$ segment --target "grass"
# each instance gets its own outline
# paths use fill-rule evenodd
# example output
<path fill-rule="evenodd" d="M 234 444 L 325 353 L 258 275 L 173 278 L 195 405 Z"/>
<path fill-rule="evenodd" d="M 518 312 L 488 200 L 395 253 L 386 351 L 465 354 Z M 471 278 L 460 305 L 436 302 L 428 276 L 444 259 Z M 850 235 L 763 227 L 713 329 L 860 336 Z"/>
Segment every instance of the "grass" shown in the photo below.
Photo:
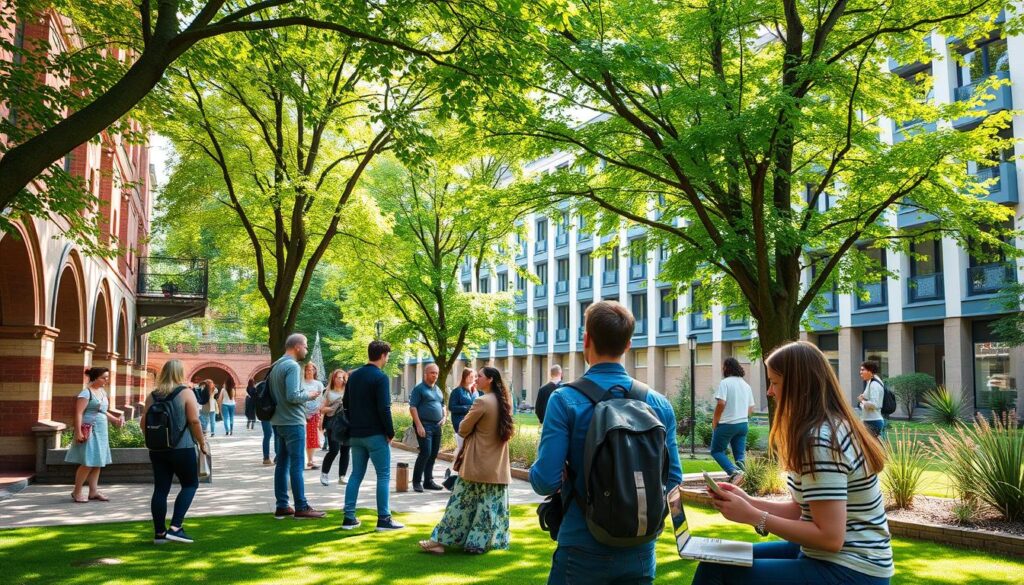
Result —
<path fill-rule="evenodd" d="M 276 521 L 268 514 L 188 519 L 188 531 L 197 541 L 192 545 L 165 544 L 159 547 L 150 544 L 151 527 L 148 521 L 67 527 L 26 528 L 0 531 L 0 549 L 5 583 L 58 583 L 67 584 L 194 582 L 239 583 L 286 583 L 293 585 L 342 582 L 353 585 L 388 583 L 397 585 L 501 583 L 518 584 L 545 582 L 555 544 L 537 528 L 533 506 L 513 506 L 512 549 L 475 557 L 452 550 L 441 559 L 419 552 L 415 541 L 428 537 L 439 513 L 403 514 L 398 517 L 410 527 L 406 530 L 385 534 L 373 532 L 369 521 L 373 512 L 361 511 L 364 526 L 350 533 L 339 530 L 340 513 L 333 510 L 325 521 Z M 1024 564 L 983 553 L 916 541 L 898 540 L 894 543 L 897 570 L 894 585 L 1017 584 Z M 756 537 L 748 527 L 728 523 L 712 511 L 697 507 L 687 508 L 691 528 L 699 535 L 754 541 Z M 689 584 L 697 563 L 678 559 L 671 538 L 663 534 L 658 543 L 658 583 Z M 89 565 L 101 558 L 117 563 L 103 566 Z"/>

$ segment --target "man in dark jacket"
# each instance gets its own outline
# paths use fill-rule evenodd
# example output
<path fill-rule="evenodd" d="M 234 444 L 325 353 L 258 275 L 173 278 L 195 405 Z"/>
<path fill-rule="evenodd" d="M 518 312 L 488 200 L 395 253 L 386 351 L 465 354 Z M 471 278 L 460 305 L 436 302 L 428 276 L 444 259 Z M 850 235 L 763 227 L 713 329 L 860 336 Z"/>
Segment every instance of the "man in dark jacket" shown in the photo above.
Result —
<path fill-rule="evenodd" d="M 556 364 L 549 369 L 549 382 L 539 389 L 535 409 L 535 413 L 541 423 L 543 424 L 545 412 L 549 398 L 554 391 L 562 383 L 562 369 L 560 365 Z"/>
<path fill-rule="evenodd" d="M 372 461 L 376 476 L 377 531 L 397 530 L 405 527 L 392 519 L 389 504 L 390 470 L 390 444 L 395 434 L 391 413 L 390 382 L 383 370 L 389 359 L 390 345 L 382 341 L 374 341 L 369 344 L 368 353 L 369 362 L 350 374 L 343 400 L 343 407 L 348 414 L 350 425 L 350 451 L 352 470 L 345 496 L 344 519 L 341 528 L 349 531 L 362 525 L 355 515 L 356 504 L 361 483 L 366 472 L 368 462 Z"/>

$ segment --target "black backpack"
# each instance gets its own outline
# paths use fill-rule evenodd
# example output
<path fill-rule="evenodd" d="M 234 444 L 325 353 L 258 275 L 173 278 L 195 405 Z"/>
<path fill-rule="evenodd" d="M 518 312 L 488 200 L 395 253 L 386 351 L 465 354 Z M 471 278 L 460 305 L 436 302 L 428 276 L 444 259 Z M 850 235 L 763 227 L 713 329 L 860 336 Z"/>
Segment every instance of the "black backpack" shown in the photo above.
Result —
<path fill-rule="evenodd" d="M 330 433 L 330 437 L 332 441 L 338 444 L 345 445 L 349 444 L 350 436 L 351 426 L 343 407 L 339 407 L 329 420 L 329 426 L 326 430 Z"/>
<path fill-rule="evenodd" d="M 255 413 L 257 418 L 261 421 L 270 421 L 276 410 L 277 402 L 271 391 L 270 384 L 270 380 L 273 370 L 273 366 L 263 380 L 256 384 L 255 389 L 255 395 L 253 399 L 255 403 Z"/>
<path fill-rule="evenodd" d="M 883 386 L 883 401 L 881 407 L 881 413 L 884 417 L 888 417 L 896 411 L 897 407 L 897 400 L 894 392 L 888 388 L 886 384 L 877 376 L 872 379 L 877 381 Z"/>
<path fill-rule="evenodd" d="M 144 433 L 146 447 L 150 450 L 159 451 L 175 449 L 187 426 L 187 422 L 179 429 L 174 429 L 175 412 L 183 407 L 176 400 L 177 395 L 184 390 L 187 386 L 179 386 L 165 396 L 160 398 L 156 393 L 152 395 L 153 401 L 146 413 L 146 426 Z"/>
<path fill-rule="evenodd" d="M 618 385 L 606 390 L 587 378 L 581 378 L 567 385 L 579 391 L 594 404 L 594 413 L 586 436 L 583 463 L 584 493 L 574 493 L 575 500 L 583 511 L 589 531 L 599 543 L 616 547 L 631 547 L 654 541 L 662 531 L 667 509 L 665 494 L 668 481 L 669 465 L 666 428 L 646 399 L 649 388 L 635 379 L 628 390 Z M 569 468 L 569 478 L 575 488 L 574 478 L 580 471 Z M 627 393 L 619 399 L 612 392 L 616 388 Z"/>

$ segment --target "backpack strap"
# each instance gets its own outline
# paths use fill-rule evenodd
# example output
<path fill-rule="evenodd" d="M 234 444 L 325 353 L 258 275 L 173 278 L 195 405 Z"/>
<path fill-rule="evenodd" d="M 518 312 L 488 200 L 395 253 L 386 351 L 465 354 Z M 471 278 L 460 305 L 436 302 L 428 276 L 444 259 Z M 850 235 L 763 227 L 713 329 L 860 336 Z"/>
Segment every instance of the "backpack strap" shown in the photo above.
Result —
<path fill-rule="evenodd" d="M 582 393 L 595 405 L 599 402 L 606 400 L 612 397 L 611 391 L 617 388 L 622 389 L 625 394 L 624 397 L 638 400 L 645 401 L 649 390 L 648 386 L 642 382 L 631 378 L 631 384 L 629 389 L 617 384 L 607 389 L 603 388 L 591 379 L 584 377 L 580 377 L 575 380 L 563 385 L 571 387 Z"/>

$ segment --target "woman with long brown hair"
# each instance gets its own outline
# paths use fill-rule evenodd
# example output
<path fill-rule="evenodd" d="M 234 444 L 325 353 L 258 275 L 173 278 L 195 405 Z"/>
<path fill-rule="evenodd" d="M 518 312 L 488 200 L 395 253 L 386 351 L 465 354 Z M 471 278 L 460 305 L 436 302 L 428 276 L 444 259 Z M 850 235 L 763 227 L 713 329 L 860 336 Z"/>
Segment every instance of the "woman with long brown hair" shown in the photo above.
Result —
<path fill-rule="evenodd" d="M 434 554 L 443 554 L 446 546 L 460 546 L 468 553 L 479 554 L 492 549 L 506 549 L 510 546 L 508 488 L 511 479 L 508 443 L 514 434 L 511 398 L 498 369 L 485 366 L 478 372 L 477 387 L 481 394 L 459 425 L 459 434 L 466 440 L 454 467 L 459 473 L 443 518 L 434 529 L 430 539 L 418 542 L 422 550 Z"/>
<path fill-rule="evenodd" d="M 720 483 L 724 496 L 713 496 L 713 505 L 730 521 L 752 525 L 760 535 L 776 534 L 783 541 L 755 544 L 752 567 L 738 567 L 701 562 L 693 580 L 696 585 L 754 583 L 765 585 L 832 582 L 853 585 L 888 585 L 894 569 L 890 537 L 878 476 L 885 466 L 884 450 L 852 410 L 829 363 L 818 348 L 807 342 L 794 342 L 777 349 L 765 362 L 770 394 L 777 403 L 768 443 L 787 472 L 791 498 L 788 502 L 773 502 L 752 498 L 735 485 Z"/>
<path fill-rule="evenodd" d="M 323 396 L 321 410 L 323 417 L 323 427 L 329 453 L 324 457 L 320 481 L 323 486 L 329 486 L 329 474 L 334 461 L 338 459 L 338 483 L 343 486 L 346 482 L 345 478 L 349 465 L 349 446 L 339 443 L 333 439 L 331 430 L 333 417 L 340 414 L 344 415 L 343 399 L 349 373 L 340 368 L 333 371 L 328 381 L 328 387 Z"/>

